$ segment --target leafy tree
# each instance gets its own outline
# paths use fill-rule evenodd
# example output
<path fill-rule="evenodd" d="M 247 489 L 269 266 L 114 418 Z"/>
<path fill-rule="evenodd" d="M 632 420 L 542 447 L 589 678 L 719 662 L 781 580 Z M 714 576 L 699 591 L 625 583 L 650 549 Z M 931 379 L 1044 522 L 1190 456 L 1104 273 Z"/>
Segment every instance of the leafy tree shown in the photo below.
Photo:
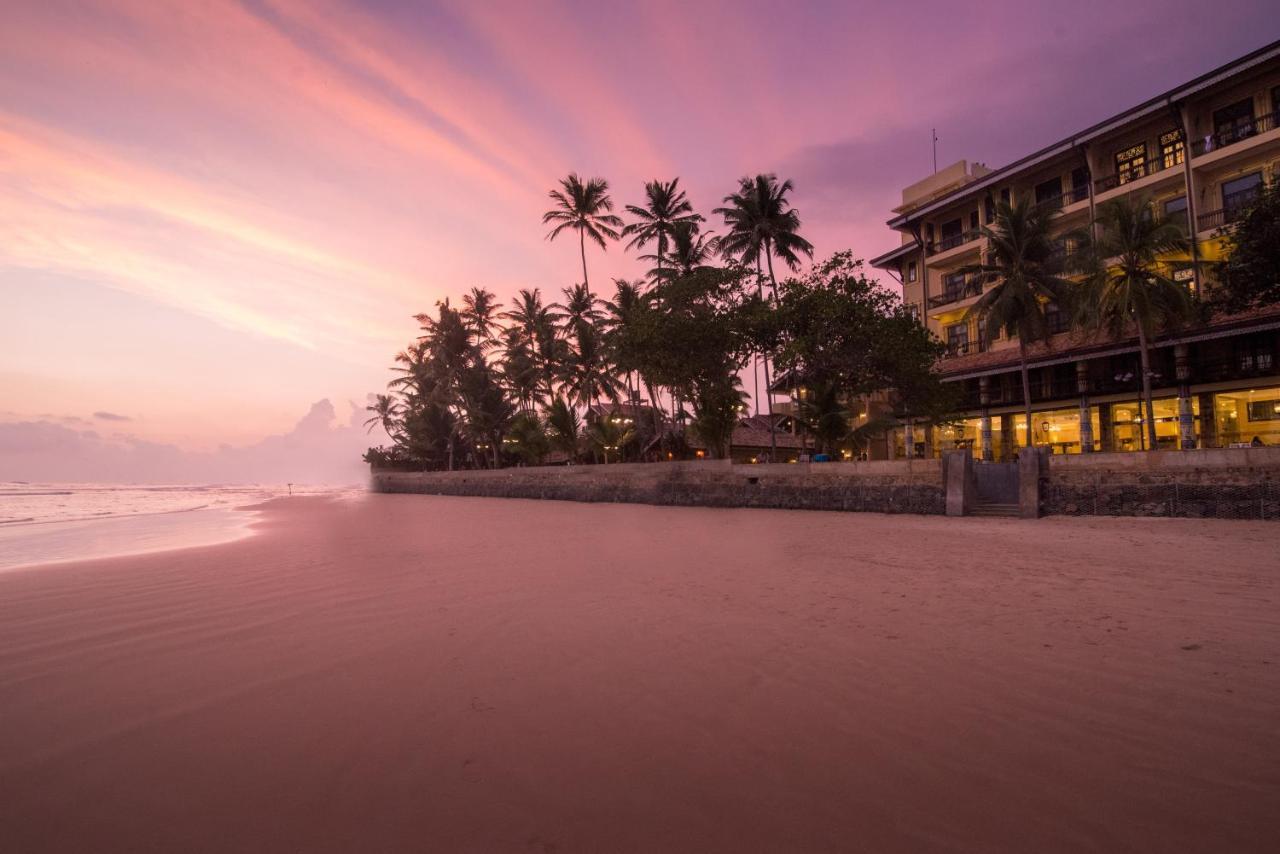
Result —
<path fill-rule="evenodd" d="M 1025 446 L 1032 446 L 1031 396 L 1027 354 L 1027 345 L 1049 337 L 1046 304 L 1063 299 L 1070 284 L 1062 275 L 1064 269 L 1061 254 L 1056 249 L 1052 223 L 1057 212 L 1046 206 L 1035 205 L 1023 198 L 1010 203 L 1002 201 L 996 204 L 994 223 L 981 229 L 988 242 L 985 258 L 979 263 L 963 267 L 959 272 L 970 276 L 978 287 L 991 286 L 967 312 L 966 317 L 976 317 L 986 340 L 994 340 L 1001 332 L 1018 338 L 1020 368 L 1024 399 Z"/>
<path fill-rule="evenodd" d="M 589 283 L 585 252 L 585 239 L 590 238 L 603 250 L 607 249 L 606 240 L 617 240 L 620 236 L 619 231 L 623 226 L 622 220 L 611 212 L 614 206 L 608 191 L 608 182 L 601 178 L 592 178 L 584 182 L 575 172 L 560 181 L 561 188 L 550 190 L 549 195 L 556 206 L 542 215 L 543 224 L 555 224 L 546 237 L 552 241 L 567 228 L 579 232 L 583 274 L 583 285 L 589 289 Z"/>
<path fill-rule="evenodd" d="M 1260 195 L 1240 219 L 1219 231 L 1218 236 L 1226 241 L 1227 259 L 1216 269 L 1220 285 L 1215 290 L 1212 302 L 1216 310 L 1232 313 L 1245 311 L 1252 308 L 1280 303 L 1280 183 L 1274 182 L 1261 191 Z"/>
<path fill-rule="evenodd" d="M 677 227 L 695 228 L 704 218 L 695 213 L 684 192 L 678 188 L 679 177 L 667 182 L 656 180 L 645 183 L 646 202 L 643 206 L 628 205 L 625 210 L 637 219 L 623 228 L 622 235 L 632 237 L 626 248 L 640 249 L 652 242 L 656 244 L 656 254 L 657 270 L 662 270 L 669 240 Z"/>
<path fill-rule="evenodd" d="M 1177 326 L 1193 317 L 1194 305 L 1189 290 L 1166 274 L 1167 266 L 1158 259 L 1164 256 L 1189 252 L 1188 240 L 1180 226 L 1153 216 L 1148 201 L 1120 198 L 1103 204 L 1097 214 L 1098 237 L 1092 253 L 1096 261 L 1094 273 L 1086 280 L 1079 303 L 1090 326 L 1106 330 L 1118 337 L 1136 327 L 1139 341 L 1143 396 L 1149 449 L 1158 449 L 1152 399 L 1149 349 L 1153 337 L 1161 331 Z"/>
<path fill-rule="evenodd" d="M 741 381 L 736 374 L 713 373 L 694 378 L 690 399 L 693 409 L 692 429 L 707 446 L 711 456 L 718 459 L 726 459 L 730 457 L 732 434 L 741 417 L 745 396 L 740 387 Z"/>
<path fill-rule="evenodd" d="M 847 252 L 837 253 L 804 276 L 781 282 L 779 304 L 773 311 L 749 306 L 748 327 L 758 347 L 776 350 L 778 365 L 793 377 L 793 381 L 812 390 L 822 389 L 836 401 L 847 401 L 884 389 L 891 389 L 899 412 L 904 416 L 937 419 L 954 406 L 954 393 L 940 380 L 933 367 L 945 349 L 905 308 L 897 297 L 866 278 L 862 264 Z M 833 438 L 836 432 L 834 426 L 822 432 Z"/>
<path fill-rule="evenodd" d="M 736 419 L 741 392 L 737 390 L 737 376 L 751 352 L 752 340 L 746 333 L 744 306 L 748 303 L 744 286 L 749 274 L 740 268 L 705 268 L 689 275 L 659 282 L 635 313 L 627 331 L 627 346 L 640 372 L 655 383 L 671 389 L 674 397 L 692 402 L 696 429 L 713 448 L 720 448 L 720 421 L 728 410 Z"/>

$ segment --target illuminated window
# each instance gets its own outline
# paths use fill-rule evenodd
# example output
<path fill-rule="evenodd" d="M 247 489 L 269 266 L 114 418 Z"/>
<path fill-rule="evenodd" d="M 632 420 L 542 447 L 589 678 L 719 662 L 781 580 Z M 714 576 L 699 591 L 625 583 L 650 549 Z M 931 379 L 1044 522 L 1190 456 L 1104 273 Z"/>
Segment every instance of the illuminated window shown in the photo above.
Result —
<path fill-rule="evenodd" d="M 1166 169 L 1183 163 L 1185 155 L 1183 135 L 1179 128 L 1160 135 L 1159 140 L 1162 168 Z"/>
<path fill-rule="evenodd" d="M 1139 143 L 1115 154 L 1116 172 L 1118 181 L 1121 185 L 1145 176 L 1147 172 L 1147 152 L 1145 143 Z"/>

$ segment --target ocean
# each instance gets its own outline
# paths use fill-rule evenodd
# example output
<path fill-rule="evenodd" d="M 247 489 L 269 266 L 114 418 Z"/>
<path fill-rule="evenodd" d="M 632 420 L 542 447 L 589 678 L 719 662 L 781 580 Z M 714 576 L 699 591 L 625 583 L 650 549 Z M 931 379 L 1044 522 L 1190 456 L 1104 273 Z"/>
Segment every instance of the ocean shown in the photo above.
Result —
<path fill-rule="evenodd" d="M 309 494 L 354 495 L 364 491 L 356 487 L 312 487 L 261 485 L 143 485 L 0 482 L 0 569 L 84 559 L 142 553 L 225 542 L 250 535 L 256 514 L 239 509 L 277 497 Z"/>

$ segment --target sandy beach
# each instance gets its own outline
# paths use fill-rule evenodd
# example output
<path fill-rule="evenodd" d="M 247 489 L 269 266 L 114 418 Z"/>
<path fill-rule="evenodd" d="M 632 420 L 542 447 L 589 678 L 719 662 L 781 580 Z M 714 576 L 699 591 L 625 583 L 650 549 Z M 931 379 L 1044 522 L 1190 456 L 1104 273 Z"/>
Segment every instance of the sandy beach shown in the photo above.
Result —
<path fill-rule="evenodd" d="M 265 504 L 258 536 L 213 547 L 0 572 L 0 847 L 9 852 L 420 851 L 459 852 L 1274 852 L 1280 800 L 1280 535 L 1276 524 L 1193 520 L 1053 518 L 1036 522 L 372 495 L 360 501 L 289 498 Z"/>

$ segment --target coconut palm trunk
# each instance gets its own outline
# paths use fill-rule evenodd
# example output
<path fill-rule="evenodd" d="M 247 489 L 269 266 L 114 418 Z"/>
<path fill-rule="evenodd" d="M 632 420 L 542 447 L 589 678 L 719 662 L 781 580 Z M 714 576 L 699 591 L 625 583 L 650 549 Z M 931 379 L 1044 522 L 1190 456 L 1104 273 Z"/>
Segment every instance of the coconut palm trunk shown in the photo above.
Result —
<path fill-rule="evenodd" d="M 588 296 L 590 293 L 589 284 L 585 254 L 585 231 L 580 229 L 580 249 L 583 272 L 583 284 L 587 288 Z"/>
<path fill-rule="evenodd" d="M 1024 446 L 1028 448 L 1033 447 L 1032 428 L 1031 399 L 1030 385 L 1025 336 L 1019 335 L 1020 372 L 1024 399 L 1025 437 Z"/>
<path fill-rule="evenodd" d="M 1148 450 L 1158 450 L 1156 428 L 1155 424 L 1151 383 L 1151 375 L 1147 337 L 1143 324 L 1138 323 L 1138 332 L 1140 351 L 1140 368 L 1142 376 L 1142 393 L 1146 424 L 1145 425 L 1148 442 Z"/>
<path fill-rule="evenodd" d="M 770 381 L 768 353 L 762 358 L 765 388 L 765 399 L 769 422 L 770 446 L 770 462 L 776 462 L 777 453 L 776 430 L 770 387 Z M 769 245 L 766 241 L 764 250 L 768 263 L 768 267 L 775 304 L 777 300 L 777 288 L 773 270 L 772 259 Z M 759 297 L 763 300 L 759 255 L 757 258 L 758 275 L 757 280 Z"/>

